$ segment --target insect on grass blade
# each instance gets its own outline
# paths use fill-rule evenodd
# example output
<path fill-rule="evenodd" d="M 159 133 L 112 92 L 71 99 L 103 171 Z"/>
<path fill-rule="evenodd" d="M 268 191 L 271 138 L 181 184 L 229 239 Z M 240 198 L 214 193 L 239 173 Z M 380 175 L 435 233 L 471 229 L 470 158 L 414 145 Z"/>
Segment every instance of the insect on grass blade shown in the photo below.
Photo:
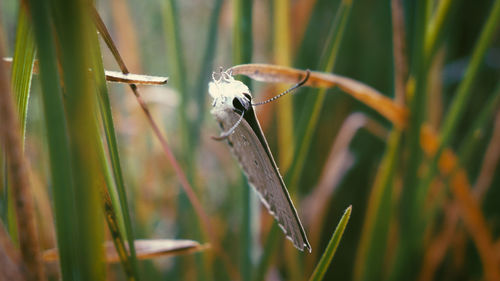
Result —
<path fill-rule="evenodd" d="M 211 111 L 225 133 L 217 139 L 227 139 L 232 152 L 239 162 L 245 173 L 249 182 L 256 190 L 261 200 L 276 220 L 288 239 L 292 241 L 295 247 L 302 251 L 306 248 L 310 252 L 311 248 L 300 220 L 270 150 L 252 106 L 252 97 L 248 87 L 241 82 L 236 80 L 227 72 L 221 71 L 217 80 L 216 77 L 218 73 L 214 73 L 213 81 L 209 83 L 209 92 L 213 99 L 213 107 Z"/>

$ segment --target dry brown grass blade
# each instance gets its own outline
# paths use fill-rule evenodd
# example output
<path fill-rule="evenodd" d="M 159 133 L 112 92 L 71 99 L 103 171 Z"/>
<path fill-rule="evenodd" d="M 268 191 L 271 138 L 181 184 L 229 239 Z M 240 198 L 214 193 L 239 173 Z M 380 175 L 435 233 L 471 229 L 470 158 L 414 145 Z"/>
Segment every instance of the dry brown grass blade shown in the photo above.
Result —
<path fill-rule="evenodd" d="M 483 198 L 491 184 L 492 180 L 495 175 L 495 171 L 497 166 L 500 159 L 500 110 L 496 115 L 493 131 L 493 134 L 490 141 L 485 154 L 483 163 L 478 177 L 474 187 L 474 195 L 478 198 Z"/>
<path fill-rule="evenodd" d="M 493 240 L 485 219 L 482 213 L 479 203 L 473 195 L 470 189 L 470 185 L 465 170 L 461 169 L 455 173 L 451 180 L 452 191 L 460 207 L 461 214 L 467 229 L 471 236 L 478 250 L 481 260 L 483 264 L 485 279 L 491 281 L 500 280 L 500 263 L 497 254 L 493 245 Z"/>
<path fill-rule="evenodd" d="M 123 59 L 127 61 L 127 67 L 133 72 L 142 72 L 142 68 L 140 54 L 140 44 L 130 11 L 127 1 L 123 0 L 110 0 L 111 8 L 111 12 L 113 21 L 114 33 L 118 46 L 122 52 Z"/>
<path fill-rule="evenodd" d="M 408 69 L 406 53 L 405 28 L 404 23 L 404 13 L 402 5 L 402 0 L 391 0 L 391 10 L 393 34 L 393 47 L 394 65 L 395 69 L 394 73 L 395 87 L 395 102 L 400 105 L 405 105 L 406 82 L 408 73 Z"/>
<path fill-rule="evenodd" d="M 292 40 L 294 51 L 298 47 L 301 42 L 303 42 L 305 32 L 310 21 L 310 18 L 313 13 L 316 2 L 316 0 L 299 0 L 294 2 L 292 8 L 292 16 L 293 20 L 291 23 L 293 32 L 292 36 Z"/>
<path fill-rule="evenodd" d="M 111 82 L 123 83 L 127 84 L 148 85 L 163 85 L 168 83 L 168 77 L 160 76 L 143 75 L 141 74 L 124 73 L 115 71 L 105 70 L 106 81 Z M 4 57 L 3 60 L 5 66 L 10 68 L 12 64 L 12 57 Z M 38 75 L 38 60 L 35 60 L 33 68 L 33 73 Z"/>
<path fill-rule="evenodd" d="M 19 253 L 12 243 L 7 232 L 4 227 L 0 219 L 0 280 L 8 280 L 17 281 L 26 280 L 22 272 L 22 267 L 23 267 L 20 255 Z"/>
<path fill-rule="evenodd" d="M 210 247 L 206 245 L 202 245 L 195 241 L 189 240 L 155 239 L 157 240 L 135 240 L 134 244 L 137 252 L 137 258 L 142 260 L 168 256 L 181 255 L 202 251 Z M 106 261 L 109 263 L 115 263 L 120 261 L 119 256 L 112 241 L 105 241 L 104 248 L 106 255 Z M 58 249 L 49 249 L 43 253 L 43 260 L 46 262 L 50 262 L 58 260 Z"/>
<path fill-rule="evenodd" d="M 106 81 L 111 82 L 116 82 L 130 84 L 154 85 L 165 85 L 168 81 L 168 77 L 154 76 L 135 74 L 130 74 L 132 73 L 125 74 L 121 72 L 111 71 L 105 70 Z"/>
<path fill-rule="evenodd" d="M 453 238 L 456 234 L 456 227 L 459 220 L 459 211 L 457 203 L 453 203 L 445 210 L 445 220 L 443 228 L 440 233 L 435 236 L 428 246 L 424 256 L 423 263 L 418 280 L 421 281 L 430 281 L 434 279 L 434 274 L 444 258 L 449 247 L 453 240 Z"/>
<path fill-rule="evenodd" d="M 18 228 L 18 231 L 22 258 L 26 266 L 27 279 L 32 280 L 45 280 L 44 271 L 40 253 L 38 236 L 35 221 L 34 204 L 29 181 L 29 174 L 27 164 L 24 155 L 22 145 L 19 121 L 12 96 L 10 83 L 4 65 L 0 65 L 0 121 L 0 138 L 6 153 L 9 173 L 10 177 L 10 185 L 13 196 Z M 3 57 L 3 49 L 0 48 L 0 57 Z"/>
<path fill-rule="evenodd" d="M 306 86 L 321 88 L 330 88 L 337 87 L 344 91 L 373 109 L 393 123 L 397 128 L 402 128 L 406 125 L 408 112 L 404 107 L 398 105 L 391 99 L 383 95 L 375 89 L 353 79 L 329 73 L 311 71 L 310 76 L 305 85 Z M 244 64 L 235 66 L 230 69 L 233 75 L 244 75 L 258 81 L 273 83 L 290 83 L 292 84 L 300 82 L 306 75 L 306 71 L 282 66 L 263 64 Z"/>
<path fill-rule="evenodd" d="M 420 143 L 423 150 L 428 157 L 433 157 L 437 151 L 439 144 L 437 135 L 429 125 L 423 125 L 422 128 L 420 138 Z M 451 174 L 450 173 L 457 167 L 458 163 L 457 157 L 451 149 L 447 148 L 442 153 L 438 162 L 438 167 L 441 174 L 446 176 Z"/>
<path fill-rule="evenodd" d="M 486 280 L 500 280 L 500 261 L 494 250 L 493 241 L 485 219 L 481 210 L 479 202 L 472 192 L 470 183 L 467 177 L 466 171 L 462 168 L 458 167 L 458 161 L 456 156 L 451 149 L 445 149 L 439 160 L 439 170 L 442 175 L 446 176 L 451 174 L 450 183 L 451 189 L 456 201 L 462 219 L 464 220 L 467 230 L 471 236 L 478 250 L 484 269 Z M 428 157 L 433 157 L 437 151 L 438 143 L 438 139 L 435 133 L 427 126 L 423 126 L 421 133 L 421 142 L 422 148 Z M 436 253 L 436 257 L 429 257 L 423 262 L 434 263 L 440 262 L 437 257 L 443 258 L 444 253 Z M 432 264 L 424 264 L 424 270 L 429 271 L 438 265 Z M 445 222 L 450 228 L 454 228 L 450 221 Z M 430 272 L 422 272 L 422 275 L 428 276 Z M 439 243 L 435 241 L 431 243 Z"/>

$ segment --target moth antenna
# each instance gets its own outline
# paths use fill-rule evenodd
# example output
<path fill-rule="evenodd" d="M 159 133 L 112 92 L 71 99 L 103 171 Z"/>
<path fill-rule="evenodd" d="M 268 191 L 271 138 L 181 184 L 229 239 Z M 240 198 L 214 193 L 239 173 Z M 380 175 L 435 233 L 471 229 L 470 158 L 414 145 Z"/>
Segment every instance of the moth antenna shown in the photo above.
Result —
<path fill-rule="evenodd" d="M 285 91 L 267 100 L 260 102 L 251 104 L 253 105 L 251 106 L 256 106 L 265 104 L 273 101 L 295 90 L 305 84 L 308 80 L 310 76 L 310 70 L 308 69 L 307 68 L 305 77 L 298 83 L 293 86 Z"/>
<path fill-rule="evenodd" d="M 221 133 L 221 135 L 219 136 L 211 136 L 212 139 L 219 141 L 223 140 L 230 136 L 235 130 L 239 125 L 243 119 L 246 111 L 242 111 L 242 113 L 239 119 L 228 131 Z"/>

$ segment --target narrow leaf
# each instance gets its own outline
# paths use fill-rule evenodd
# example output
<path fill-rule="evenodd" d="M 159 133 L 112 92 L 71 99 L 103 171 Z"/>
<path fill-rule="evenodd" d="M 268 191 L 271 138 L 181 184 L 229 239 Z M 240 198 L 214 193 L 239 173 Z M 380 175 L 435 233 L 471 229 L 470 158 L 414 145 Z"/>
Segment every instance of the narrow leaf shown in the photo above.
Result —
<path fill-rule="evenodd" d="M 200 245 L 197 241 L 187 240 L 158 239 L 156 240 L 135 240 L 134 243 L 137 253 L 137 258 L 141 260 L 157 258 L 167 256 L 174 256 L 187 254 L 202 251 L 208 248 L 208 245 Z M 112 241 L 106 241 L 103 246 L 106 254 L 106 261 L 109 263 L 115 263 L 120 261 L 119 256 Z M 58 260 L 59 258 L 57 249 L 49 249 L 43 253 L 43 260 L 46 262 L 52 262 Z"/>
<path fill-rule="evenodd" d="M 344 213 L 331 238 L 322 256 L 313 273 L 309 279 L 309 281 L 319 281 L 323 279 L 326 272 L 329 267 L 338 246 L 343 235 L 345 229 L 349 220 L 352 209 L 352 206 L 349 206 Z"/>

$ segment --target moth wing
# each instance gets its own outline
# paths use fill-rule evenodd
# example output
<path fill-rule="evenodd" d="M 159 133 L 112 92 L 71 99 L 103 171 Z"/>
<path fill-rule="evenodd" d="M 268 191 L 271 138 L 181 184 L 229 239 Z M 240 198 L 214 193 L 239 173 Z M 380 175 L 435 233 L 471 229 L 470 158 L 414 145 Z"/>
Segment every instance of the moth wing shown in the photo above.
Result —
<path fill-rule="evenodd" d="M 233 152 L 243 169 L 247 177 L 249 182 L 256 190 L 261 200 L 268 210 L 275 218 L 287 237 L 292 241 L 295 247 L 303 251 L 305 247 L 311 251 L 311 249 L 304 230 L 278 169 L 256 117 L 252 108 L 245 113 L 245 117 L 241 123 L 229 137 L 229 143 Z M 221 121 L 221 125 L 225 131 L 230 128 L 241 116 L 231 110 L 227 110 L 228 116 Z"/>

